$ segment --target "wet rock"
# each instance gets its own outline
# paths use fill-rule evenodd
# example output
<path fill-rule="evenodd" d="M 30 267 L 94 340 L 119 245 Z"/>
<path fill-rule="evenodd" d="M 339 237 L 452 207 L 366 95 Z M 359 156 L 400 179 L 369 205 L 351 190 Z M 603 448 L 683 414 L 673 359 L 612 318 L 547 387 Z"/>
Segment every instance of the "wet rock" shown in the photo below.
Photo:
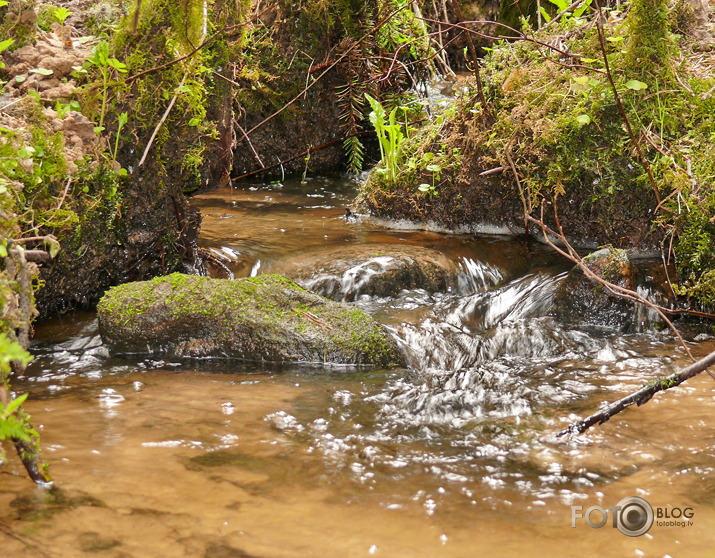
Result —
<path fill-rule="evenodd" d="M 255 361 L 374 365 L 383 366 L 399 365 L 403 360 L 393 340 L 370 316 L 350 306 L 330 301 L 305 290 L 290 280 L 275 274 L 230 281 L 175 273 L 149 281 L 130 283 L 112 288 L 101 300 L 98 307 L 99 326 L 103 341 L 114 354 L 165 354 L 183 357 L 221 357 Z"/>
<path fill-rule="evenodd" d="M 610 326 L 625 330 L 631 327 L 634 317 L 634 303 L 609 294 L 603 286 L 588 279 L 578 267 L 574 266 L 562 283 L 558 287 L 553 299 L 552 314 L 563 323 L 571 323 Z M 625 250 L 606 248 L 592 253 L 584 258 L 584 263 L 599 276 L 614 284 L 632 290 L 636 288 L 635 269 Z"/>
<path fill-rule="evenodd" d="M 333 300 L 352 301 L 362 295 L 381 296 L 394 296 L 404 289 L 423 289 L 429 292 L 445 291 L 450 285 L 455 284 L 458 270 L 454 262 L 439 252 L 418 246 L 390 246 L 382 248 L 372 246 L 359 246 L 333 251 L 321 252 L 313 255 L 301 256 L 300 260 L 292 260 L 275 264 L 272 270 L 291 278 L 307 289 Z"/>

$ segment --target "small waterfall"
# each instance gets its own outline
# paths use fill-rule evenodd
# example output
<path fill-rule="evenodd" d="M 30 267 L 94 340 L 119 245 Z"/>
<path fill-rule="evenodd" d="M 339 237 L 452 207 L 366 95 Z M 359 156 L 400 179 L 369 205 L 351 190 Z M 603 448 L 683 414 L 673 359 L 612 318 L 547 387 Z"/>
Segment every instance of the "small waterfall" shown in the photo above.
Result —
<path fill-rule="evenodd" d="M 663 320 L 655 310 L 642 304 L 634 304 L 634 331 L 639 332 L 645 332 L 658 325 L 664 325 Z M 647 300 L 666 307 L 668 303 L 664 295 L 652 287 L 642 285 L 638 285 L 636 289 L 638 294 Z"/>
<path fill-rule="evenodd" d="M 598 339 L 578 330 L 563 328 L 549 315 L 553 294 L 566 274 L 533 273 L 494 289 L 459 297 L 450 297 L 435 306 L 433 314 L 418 325 L 404 324 L 394 329 L 395 335 L 408 354 L 408 363 L 414 374 L 391 383 L 384 399 L 383 413 L 393 419 L 398 416 L 403 426 L 420 424 L 461 426 L 472 420 L 527 415 L 531 414 L 535 405 L 563 403 L 591 389 L 588 385 L 565 378 L 560 382 L 543 385 L 543 375 L 558 374 L 552 364 L 568 360 L 577 360 L 587 354 L 596 354 L 603 344 Z"/>
<path fill-rule="evenodd" d="M 302 287 L 334 300 L 350 301 L 363 292 L 365 288 L 375 276 L 384 273 L 390 268 L 395 258 L 388 256 L 377 256 L 348 269 L 339 275 L 333 274 L 320 274 L 310 278 L 299 281 Z"/>
<path fill-rule="evenodd" d="M 468 257 L 461 257 L 458 264 L 457 285 L 457 293 L 464 295 L 471 294 L 485 290 L 494 286 L 501 282 L 504 278 L 503 273 L 497 268 L 485 262 L 477 261 Z"/>
<path fill-rule="evenodd" d="M 553 294 L 563 275 L 531 274 L 498 288 L 462 297 L 451 297 L 434 309 L 433 315 L 418 325 L 404 324 L 395 330 L 398 340 L 407 352 L 410 367 L 417 370 L 425 370 L 430 368 L 455 370 L 480 364 L 497 356 L 519 356 L 532 358 L 561 352 L 571 346 L 567 333 L 555 328 L 552 320 L 532 320 L 547 315 Z"/>

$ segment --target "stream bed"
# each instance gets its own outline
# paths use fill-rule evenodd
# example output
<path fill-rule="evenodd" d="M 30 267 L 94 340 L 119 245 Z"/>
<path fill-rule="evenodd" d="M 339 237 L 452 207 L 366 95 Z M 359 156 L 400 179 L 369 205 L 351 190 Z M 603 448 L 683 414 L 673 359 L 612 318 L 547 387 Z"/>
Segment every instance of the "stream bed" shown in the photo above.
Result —
<path fill-rule="evenodd" d="M 205 218 L 199 243 L 237 277 L 272 272 L 294 275 L 304 286 L 323 289 L 366 310 L 387 326 L 407 355 L 409 368 L 386 371 L 345 367 L 279 366 L 208 360 L 188 361 L 111 357 L 101 343 L 93 313 L 80 313 L 40 324 L 32 349 L 36 359 L 13 387 L 31 394 L 26 406 L 42 436 L 43 451 L 57 486 L 53 492 L 35 488 L 15 460 L 0 469 L 0 546 L 5 556 L 220 557 L 340 557 L 611 556 L 715 556 L 715 383 L 705 373 L 657 397 L 642 408 L 628 410 L 572 441 L 555 442 L 553 433 L 656 376 L 668 374 L 689 362 L 670 334 L 649 328 L 646 314 L 629 335 L 609 328 L 564 326 L 550 315 L 551 297 L 569 267 L 543 246 L 507 238 L 441 234 L 344 214 L 355 194 L 355 184 L 341 179 L 313 178 L 302 184 L 291 181 L 216 191 L 193 199 Z M 371 281 L 388 267 L 390 254 L 427 252 L 441 257 L 450 275 L 442 291 L 414 287 L 387 295 L 365 294 Z M 580 518 L 572 528 L 572 506 L 607 508 L 630 496 L 644 497 L 658 514 L 691 508 L 691 518 L 668 522 L 659 517 L 646 535 L 629 538 L 610 525 L 592 529 Z M 715 339 L 703 334 L 691 346 L 696 357 L 715 350 Z M 347 271 L 329 275 L 329 262 L 352 257 L 364 259 Z"/>

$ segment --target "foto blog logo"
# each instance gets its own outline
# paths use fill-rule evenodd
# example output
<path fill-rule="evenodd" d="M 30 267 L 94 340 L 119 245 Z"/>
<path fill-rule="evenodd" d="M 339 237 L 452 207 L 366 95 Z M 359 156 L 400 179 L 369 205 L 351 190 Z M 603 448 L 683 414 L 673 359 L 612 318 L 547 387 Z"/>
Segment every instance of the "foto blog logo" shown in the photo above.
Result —
<path fill-rule="evenodd" d="M 578 519 L 582 519 L 590 528 L 601 528 L 607 524 L 610 514 L 612 526 L 625 535 L 631 537 L 638 537 L 648 532 L 655 522 L 658 526 L 673 527 L 688 527 L 693 525 L 692 519 L 694 515 L 693 509 L 689 507 L 684 508 L 676 507 L 658 507 L 655 512 L 648 501 L 640 497 L 633 496 L 624 498 L 615 506 L 604 508 L 600 506 L 590 506 L 583 512 L 583 506 L 571 506 L 571 525 L 574 529 Z"/>

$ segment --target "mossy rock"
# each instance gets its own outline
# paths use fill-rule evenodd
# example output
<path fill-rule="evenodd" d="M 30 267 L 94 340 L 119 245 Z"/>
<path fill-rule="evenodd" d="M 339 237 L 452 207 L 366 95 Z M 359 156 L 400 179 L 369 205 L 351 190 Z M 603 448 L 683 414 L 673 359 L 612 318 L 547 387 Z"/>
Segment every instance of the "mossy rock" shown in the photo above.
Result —
<path fill-rule="evenodd" d="M 615 327 L 625 331 L 631 328 L 635 314 L 635 307 L 633 302 L 609 294 L 603 286 L 586 277 L 578 266 L 574 266 L 559 286 L 554 296 L 552 313 L 559 320 L 566 323 L 597 325 Z M 634 290 L 636 286 L 635 269 L 626 251 L 606 248 L 592 253 L 585 257 L 583 261 L 597 275 L 618 286 Z"/>
<path fill-rule="evenodd" d="M 330 301 L 305 290 L 292 281 L 279 275 L 268 275 L 231 281 L 176 273 L 148 281 L 130 283 L 109 289 L 98 305 L 100 332 L 105 343 L 114 354 L 164 354 L 182 357 L 218 357 L 267 362 L 295 362 L 383 366 L 398 366 L 404 361 L 392 339 L 370 316 L 348 305 Z"/>

